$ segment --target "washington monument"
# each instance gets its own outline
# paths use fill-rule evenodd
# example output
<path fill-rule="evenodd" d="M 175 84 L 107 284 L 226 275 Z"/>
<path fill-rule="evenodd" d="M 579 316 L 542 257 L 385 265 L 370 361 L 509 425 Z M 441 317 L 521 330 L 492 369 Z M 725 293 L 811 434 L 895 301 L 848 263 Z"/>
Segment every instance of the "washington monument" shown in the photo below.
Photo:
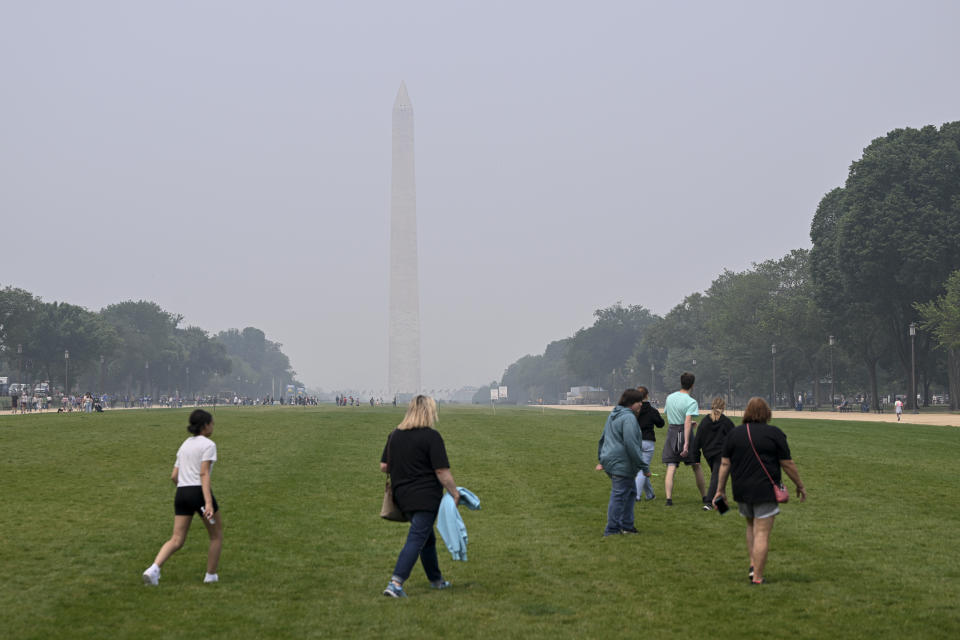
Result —
<path fill-rule="evenodd" d="M 391 395 L 416 393 L 420 392 L 420 340 L 418 263 L 414 153 L 414 123 L 412 106 L 404 83 L 402 82 L 393 105 L 392 120 L 391 231 L 390 254 L 390 302 L 388 387 Z"/>

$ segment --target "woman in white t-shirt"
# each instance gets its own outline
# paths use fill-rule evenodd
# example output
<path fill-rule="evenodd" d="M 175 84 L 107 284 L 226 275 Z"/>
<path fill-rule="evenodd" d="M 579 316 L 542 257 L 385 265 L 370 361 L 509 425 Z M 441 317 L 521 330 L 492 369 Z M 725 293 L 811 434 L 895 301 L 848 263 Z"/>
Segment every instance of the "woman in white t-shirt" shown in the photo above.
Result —
<path fill-rule="evenodd" d="M 160 566 L 184 544 L 194 513 L 200 514 L 210 538 L 205 583 L 218 582 L 217 572 L 222 543 L 222 523 L 217 502 L 212 492 L 210 478 L 213 465 L 217 458 L 216 444 L 208 438 L 213 432 L 214 421 L 211 414 L 201 409 L 196 409 L 191 413 L 187 430 L 193 435 L 184 441 L 177 453 L 176 462 L 170 479 L 177 485 L 175 501 L 175 516 L 173 533 L 170 539 L 162 546 L 153 563 L 143 574 L 144 585 L 157 585 L 160 577 Z"/>

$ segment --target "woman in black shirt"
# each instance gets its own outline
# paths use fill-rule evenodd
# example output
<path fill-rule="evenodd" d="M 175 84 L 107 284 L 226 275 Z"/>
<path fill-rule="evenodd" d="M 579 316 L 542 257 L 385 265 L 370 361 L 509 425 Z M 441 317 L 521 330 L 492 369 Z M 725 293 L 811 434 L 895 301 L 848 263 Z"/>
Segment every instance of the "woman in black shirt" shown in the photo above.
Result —
<path fill-rule="evenodd" d="M 781 482 L 781 468 L 795 484 L 798 498 L 802 503 L 806 498 L 806 492 L 796 466 L 791 457 L 785 434 L 777 427 L 767 424 L 771 416 L 770 408 L 763 398 L 753 397 L 744 410 L 743 423 L 729 433 L 723 446 L 718 486 L 713 502 L 723 498 L 728 474 L 733 480 L 733 499 L 738 502 L 739 511 L 746 519 L 746 541 L 751 563 L 749 576 L 753 584 L 763 584 L 765 567 L 769 546 L 769 537 L 779 508 L 768 472 L 776 484 Z"/>
<path fill-rule="evenodd" d="M 410 403 L 403 420 L 389 436 L 381 458 L 380 467 L 382 472 L 389 473 L 395 503 L 411 523 L 405 544 L 400 553 L 391 579 L 382 595 L 398 598 L 407 597 L 402 585 L 409 576 L 418 557 L 433 588 L 442 589 L 449 587 L 450 583 L 444 580 L 438 564 L 434 528 L 444 488 L 451 496 L 456 504 L 459 500 L 459 493 L 450 470 L 443 440 L 439 433 L 432 428 L 437 419 L 436 402 L 431 398 L 419 394 Z"/>

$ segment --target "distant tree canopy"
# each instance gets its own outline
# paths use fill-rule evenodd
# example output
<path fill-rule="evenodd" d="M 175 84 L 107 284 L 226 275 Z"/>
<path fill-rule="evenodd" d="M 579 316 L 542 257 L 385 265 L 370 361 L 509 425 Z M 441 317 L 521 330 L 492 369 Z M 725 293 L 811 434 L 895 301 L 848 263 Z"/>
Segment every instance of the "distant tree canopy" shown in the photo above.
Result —
<path fill-rule="evenodd" d="M 909 324 L 923 320 L 915 339 L 919 392 L 927 403 L 933 386 L 949 386 L 952 407 L 960 403 L 960 346 L 953 342 L 960 284 L 954 274 L 960 267 L 960 121 L 937 127 L 899 129 L 871 142 L 860 159 L 852 163 L 844 185 L 824 195 L 813 216 L 810 233 L 812 249 L 794 251 L 741 272 L 723 271 L 706 291 L 690 294 L 661 319 L 640 306 L 617 305 L 596 311 L 594 324 L 555 344 L 566 344 L 565 368 L 552 371 L 550 381 L 563 387 L 587 384 L 617 389 L 628 384 L 646 384 L 661 392 L 677 387 L 680 373 L 688 369 L 696 374 L 698 395 L 771 396 L 775 387 L 781 403 L 791 404 L 798 392 L 812 393 L 816 402 L 824 400 L 824 385 L 833 385 L 837 394 L 865 394 L 876 408 L 882 394 L 906 394 L 911 370 Z M 544 356 L 524 356 L 505 371 L 503 381 L 558 397 L 541 372 Z"/>
<path fill-rule="evenodd" d="M 68 381 L 72 392 L 83 391 L 159 395 L 179 393 L 183 395 L 204 394 L 228 391 L 250 395 L 267 395 L 275 385 L 285 385 L 296 381 L 287 356 L 258 329 L 231 330 L 214 337 L 199 327 L 179 327 L 183 317 L 165 311 L 155 303 L 147 301 L 126 301 L 111 305 L 96 313 L 78 306 L 57 302 L 48 303 L 23 290 L 7 286 L 0 290 L 0 372 L 14 380 L 29 383 L 47 381 L 61 390 Z M 236 335 L 242 343 L 236 351 Z"/>
<path fill-rule="evenodd" d="M 928 303 L 938 295 L 950 274 L 960 267 L 960 121 L 937 127 L 898 129 L 870 143 L 859 160 L 852 164 L 845 186 L 828 193 L 820 203 L 811 227 L 813 279 L 826 324 L 835 335 L 842 336 L 841 348 L 865 367 L 874 399 L 878 396 L 877 366 L 899 368 L 901 377 L 909 378 L 911 364 L 908 326 L 919 318 L 914 305 Z M 943 378 L 929 333 L 916 336 L 916 354 L 925 397 L 933 381 Z"/>
<path fill-rule="evenodd" d="M 939 348 L 947 352 L 948 358 L 948 378 L 952 410 L 960 410 L 960 271 L 955 271 L 948 279 L 945 285 L 946 292 L 935 300 L 927 303 L 918 303 L 916 307 L 922 318 L 922 326 L 932 334 Z"/>
<path fill-rule="evenodd" d="M 247 327 L 241 331 L 232 329 L 218 333 L 215 340 L 225 347 L 227 355 L 232 366 L 230 370 L 217 381 L 223 389 L 233 389 L 243 395 L 262 395 L 266 393 L 273 393 L 279 396 L 287 384 L 299 384 L 295 379 L 295 373 L 291 367 L 289 359 L 281 350 L 282 345 L 267 339 L 263 331 L 253 327 Z"/>

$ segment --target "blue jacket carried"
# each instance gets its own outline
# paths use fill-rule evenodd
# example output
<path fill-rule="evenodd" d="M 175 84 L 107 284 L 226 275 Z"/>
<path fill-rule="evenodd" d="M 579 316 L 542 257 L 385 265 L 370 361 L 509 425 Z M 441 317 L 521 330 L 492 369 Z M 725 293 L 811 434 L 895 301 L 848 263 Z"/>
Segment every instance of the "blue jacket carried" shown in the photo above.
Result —
<path fill-rule="evenodd" d="M 648 471 L 650 467 L 642 461 L 642 438 L 640 429 L 635 415 L 629 408 L 617 405 L 608 416 L 598 447 L 598 460 L 608 474 L 620 476 L 633 477 L 640 471 Z"/>
<path fill-rule="evenodd" d="M 451 495 L 445 492 L 440 504 L 437 522 L 437 527 L 446 546 L 451 553 L 454 560 L 467 561 L 467 546 L 468 538 L 466 528 Z M 457 489 L 460 494 L 460 504 L 465 504 L 470 510 L 480 510 L 480 499 L 469 490 L 458 486 Z"/>

